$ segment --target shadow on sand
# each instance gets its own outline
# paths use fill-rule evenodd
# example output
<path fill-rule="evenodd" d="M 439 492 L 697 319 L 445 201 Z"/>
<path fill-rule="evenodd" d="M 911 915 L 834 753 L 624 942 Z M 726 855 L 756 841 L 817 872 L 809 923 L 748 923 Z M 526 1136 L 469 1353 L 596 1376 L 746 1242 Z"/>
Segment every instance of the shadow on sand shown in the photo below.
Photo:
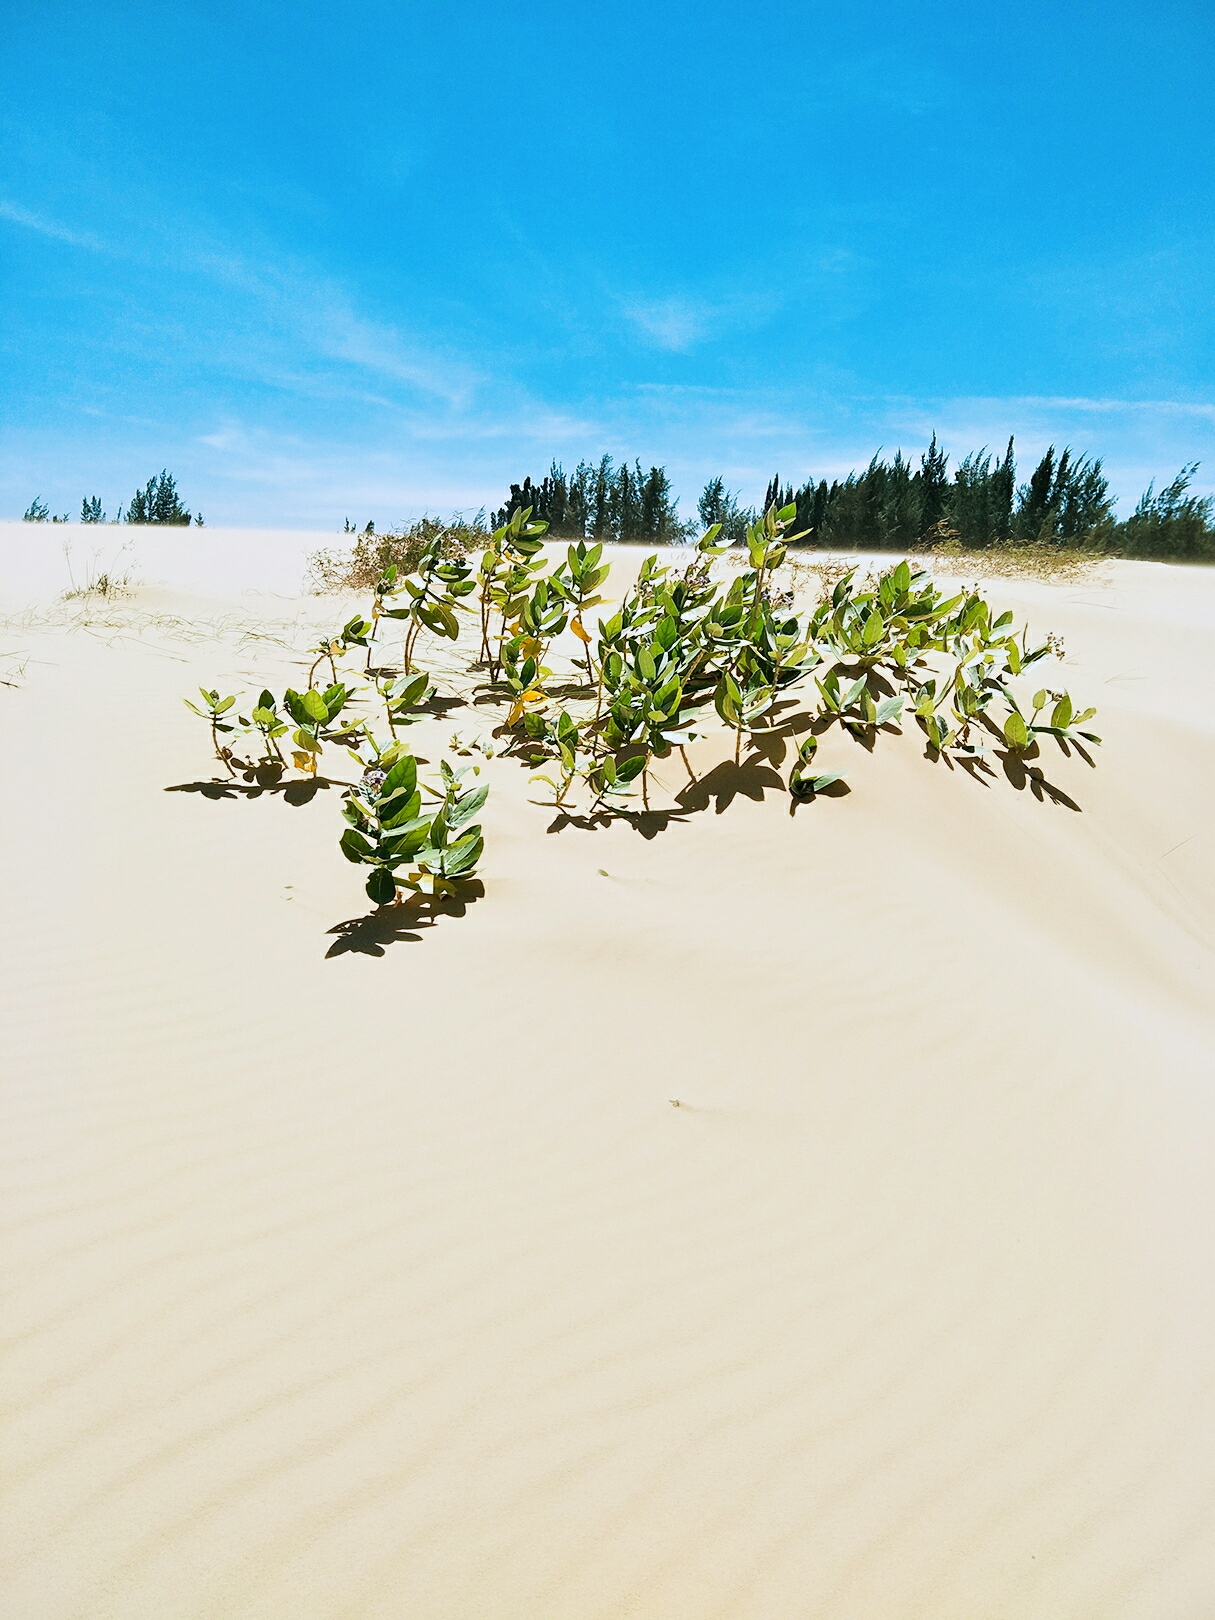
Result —
<path fill-rule="evenodd" d="M 341 922 L 327 931 L 336 938 L 325 954 L 328 959 L 351 953 L 382 958 L 390 945 L 401 943 L 421 943 L 426 930 L 434 928 L 443 917 L 463 918 L 469 906 L 485 895 L 484 887 L 480 880 L 470 879 L 453 885 L 453 892 L 439 896 L 417 894 L 397 903 L 378 907 L 366 915 Z"/>

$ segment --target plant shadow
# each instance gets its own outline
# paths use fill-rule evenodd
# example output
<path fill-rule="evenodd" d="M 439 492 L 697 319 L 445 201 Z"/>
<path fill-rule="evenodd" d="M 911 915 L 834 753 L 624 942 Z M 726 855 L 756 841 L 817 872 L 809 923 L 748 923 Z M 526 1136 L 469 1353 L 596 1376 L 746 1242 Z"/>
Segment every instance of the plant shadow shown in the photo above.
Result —
<path fill-rule="evenodd" d="M 1050 782 L 1040 768 L 1027 763 L 1023 755 L 1010 752 L 998 751 L 997 756 L 1001 761 L 1005 777 L 1016 791 L 1024 791 L 1028 789 L 1036 800 L 1059 805 L 1081 814 L 1081 806 L 1061 789 Z"/>
<path fill-rule="evenodd" d="M 632 810 L 618 806 L 602 806 L 588 814 L 560 810 L 546 830 L 550 834 L 559 833 L 571 826 L 583 831 L 599 831 L 619 821 L 626 823 L 648 841 L 665 831 L 672 825 L 687 821 L 686 811 L 680 810 Z"/>
<path fill-rule="evenodd" d="M 351 953 L 383 958 L 389 945 L 400 943 L 421 943 L 424 931 L 436 926 L 442 917 L 464 917 L 469 906 L 485 895 L 484 885 L 477 879 L 469 879 L 453 884 L 452 892 L 438 896 L 416 894 L 398 903 L 378 907 L 366 915 L 340 922 L 327 932 L 336 937 L 324 956 L 328 959 Z"/>
<path fill-rule="evenodd" d="M 722 814 L 740 793 L 754 802 L 763 802 L 767 790 L 786 791 L 783 779 L 762 754 L 753 754 L 738 764 L 731 760 L 722 761 L 704 776 L 689 784 L 676 795 L 676 801 L 684 813 L 698 813 L 707 810 L 712 802 L 717 815 Z"/>
<path fill-rule="evenodd" d="M 241 799 L 252 800 L 266 795 L 279 796 L 289 805 L 297 807 L 310 803 L 319 792 L 350 784 L 324 777 L 306 778 L 283 782 L 281 770 L 277 767 L 244 774 L 244 780 L 216 778 L 172 785 L 163 790 L 169 793 L 195 793 L 212 801 Z"/>
<path fill-rule="evenodd" d="M 441 719 L 445 717 L 454 710 L 468 706 L 466 699 L 462 697 L 446 697 L 435 694 L 421 706 L 419 712 Z"/>

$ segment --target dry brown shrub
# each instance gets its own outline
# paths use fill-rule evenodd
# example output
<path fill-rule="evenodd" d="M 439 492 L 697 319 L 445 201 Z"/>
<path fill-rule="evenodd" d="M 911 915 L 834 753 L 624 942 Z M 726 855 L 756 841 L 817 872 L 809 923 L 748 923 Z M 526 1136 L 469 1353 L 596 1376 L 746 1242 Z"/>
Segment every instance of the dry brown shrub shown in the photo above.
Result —
<path fill-rule="evenodd" d="M 1044 544 L 1004 544 L 981 549 L 966 549 L 947 536 L 928 547 L 914 549 L 905 554 L 913 567 L 922 568 L 931 573 L 973 580 L 998 577 L 1031 577 L 1050 582 L 1067 583 L 1092 579 L 1111 559 L 1103 552 Z M 791 556 L 794 582 L 799 593 L 811 587 L 811 575 L 817 579 L 819 597 L 830 595 L 840 578 L 862 566 L 860 556 L 834 553 L 802 552 Z M 902 553 L 890 552 L 888 561 L 883 554 L 878 572 L 895 567 L 902 558 Z M 876 559 L 866 553 L 864 569 L 872 569 Z M 864 571 L 857 587 L 864 587 Z"/>
<path fill-rule="evenodd" d="M 1044 544 L 1003 544 L 981 549 L 938 547 L 915 553 L 915 560 L 922 559 L 937 572 L 964 575 L 968 578 L 1029 577 L 1064 583 L 1090 579 L 1109 559 L 1106 554 L 1097 551 Z"/>
<path fill-rule="evenodd" d="M 488 544 L 489 532 L 477 521 L 468 523 L 456 517 L 448 524 L 437 518 L 425 516 L 409 527 L 382 532 L 364 531 L 356 536 L 352 550 L 322 550 L 309 555 L 305 589 L 312 594 L 327 594 L 345 591 L 373 589 L 388 567 L 395 564 L 400 577 L 414 573 L 424 548 L 438 535 L 444 536 L 444 555 L 461 557 Z"/>

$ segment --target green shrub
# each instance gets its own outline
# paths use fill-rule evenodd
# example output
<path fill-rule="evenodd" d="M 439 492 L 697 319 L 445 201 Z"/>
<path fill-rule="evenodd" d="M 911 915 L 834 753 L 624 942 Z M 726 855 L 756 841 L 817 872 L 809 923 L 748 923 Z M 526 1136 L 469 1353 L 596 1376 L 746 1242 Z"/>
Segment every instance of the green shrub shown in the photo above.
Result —
<path fill-rule="evenodd" d="M 125 521 L 129 524 L 166 525 L 185 526 L 191 523 L 192 515 L 182 504 L 177 492 L 175 478 L 164 470 L 150 479 L 144 489 L 136 491 L 126 512 Z"/>
<path fill-rule="evenodd" d="M 1114 528 L 1109 548 L 1129 558 L 1206 561 L 1215 559 L 1215 528 L 1212 524 L 1215 496 L 1198 497 L 1186 494 L 1198 464 L 1192 463 L 1184 468 L 1168 486 L 1157 494 L 1150 484 L 1130 519 Z"/>
<path fill-rule="evenodd" d="M 410 889 L 442 894 L 473 874 L 484 851 L 482 831 L 472 820 L 488 793 L 443 759 L 440 786 L 426 786 L 396 729 L 414 723 L 435 693 L 430 676 L 413 666 L 423 633 L 458 643 L 462 615 L 475 605 L 477 657 L 468 666 L 485 676 L 471 698 L 514 754 L 534 766 L 554 761 L 555 774 L 535 776 L 552 790 L 551 803 L 568 815 L 581 788 L 592 816 L 632 814 L 626 803 L 638 789 L 648 811 L 650 765 L 679 750 L 694 784 L 685 744 L 722 725 L 732 734 L 734 765 L 741 767 L 744 741 L 767 757 L 781 757 L 784 737 L 800 736 L 786 785 L 794 801 L 810 801 L 842 777 L 812 770 L 820 735 L 837 725 L 868 748 L 911 718 L 924 740 L 926 757 L 990 773 L 989 754 L 1000 754 L 1010 775 L 1025 780 L 1042 743 L 1053 737 L 1065 756 L 1101 742 L 1066 692 L 1039 691 L 1024 711 L 1013 685 L 1037 662 L 1063 649 L 1053 636 L 1036 645 L 975 588 L 945 596 L 924 570 L 903 559 L 869 582 L 852 570 L 835 574 L 807 612 L 799 612 L 787 580 L 791 545 L 799 539 L 797 501 L 769 507 L 746 530 L 744 567 L 721 581 L 713 579 L 714 561 L 729 550 L 717 525 L 711 526 L 679 568 L 647 556 L 619 605 L 592 637 L 581 617 L 600 602 L 608 571 L 600 546 L 579 542 L 549 564 L 539 523 L 522 507 L 491 535 L 475 577 L 464 548 L 439 524 L 413 536 L 415 570 L 405 575 L 393 561 L 371 581 L 372 607 L 317 647 L 306 691 L 286 690 L 280 708 L 265 690 L 248 718 L 229 719 L 236 698 L 202 691 L 215 751 L 231 775 L 286 768 L 278 740 L 293 726 L 294 766 L 313 779 L 325 744 L 342 742 L 361 773 L 344 795 L 342 851 L 350 862 L 368 867 L 367 895 L 381 906 Z M 336 680 L 338 660 L 365 646 L 369 666 L 380 622 L 388 618 L 406 625 L 400 670 L 378 668 L 370 688 Z M 577 634 L 557 707 L 547 657 L 567 626 Z M 371 691 L 384 705 L 393 740 L 382 748 L 358 706 Z M 264 750 L 260 768 L 235 755 L 237 725 Z M 1184 509 L 1181 480 L 1151 508 L 1167 517 Z M 322 690 L 310 683 L 326 661 L 335 680 Z M 392 538 L 368 532 L 358 538 L 367 550 Z"/>

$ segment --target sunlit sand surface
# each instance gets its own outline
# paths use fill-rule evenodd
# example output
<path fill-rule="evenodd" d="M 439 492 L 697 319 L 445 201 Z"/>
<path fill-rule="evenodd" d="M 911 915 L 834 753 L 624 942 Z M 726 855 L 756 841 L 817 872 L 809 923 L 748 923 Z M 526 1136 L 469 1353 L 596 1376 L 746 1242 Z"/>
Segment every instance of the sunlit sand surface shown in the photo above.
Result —
<path fill-rule="evenodd" d="M 337 623 L 344 604 L 299 596 L 305 538 L 182 534 L 143 543 L 136 594 L 112 604 L 63 604 L 55 535 L 5 527 L 3 735 L 3 1307 L 0 1613 L 15 1620 L 619 1620 L 970 1620 L 1204 1616 L 1215 1605 L 1215 572 L 1120 562 L 1083 582 L 990 581 L 992 599 L 1066 642 L 1052 678 L 1098 709 L 1096 766 L 1044 752 L 1045 787 L 930 765 L 912 728 L 867 752 L 833 733 L 815 768 L 845 771 L 851 793 L 789 811 L 786 757 L 732 769 L 720 738 L 693 747 L 694 792 L 677 756 L 658 769 L 650 820 L 590 831 L 556 822 L 517 760 L 490 760 L 482 897 L 457 914 L 369 917 L 360 874 L 339 856 L 339 790 L 217 794 L 205 727 L 180 702 L 201 684 L 231 690 L 300 684 L 310 625 Z M 488 735 L 490 722 L 456 709 L 411 734 L 434 766 L 452 731 Z"/>

